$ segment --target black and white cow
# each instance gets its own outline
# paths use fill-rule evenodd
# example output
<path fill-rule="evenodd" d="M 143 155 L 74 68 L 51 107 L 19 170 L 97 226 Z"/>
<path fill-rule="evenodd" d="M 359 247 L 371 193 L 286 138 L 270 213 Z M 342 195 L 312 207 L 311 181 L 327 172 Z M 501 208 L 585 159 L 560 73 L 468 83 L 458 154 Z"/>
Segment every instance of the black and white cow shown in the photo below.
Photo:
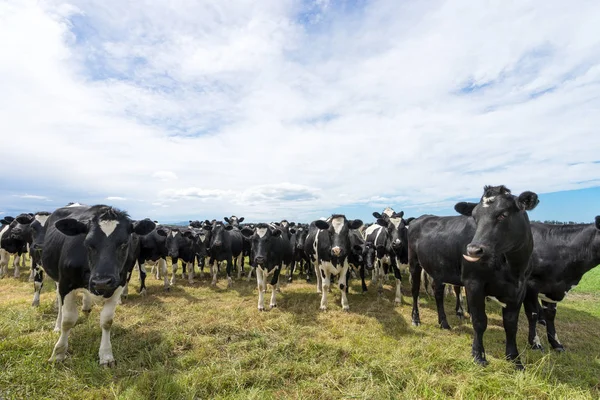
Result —
<path fill-rule="evenodd" d="M 0 247 L 2 251 L 0 255 L 0 277 L 8 273 L 8 260 L 10 254 L 14 254 L 13 266 L 14 268 L 14 278 L 20 277 L 20 268 L 24 266 L 25 255 L 28 251 L 28 248 L 32 241 L 30 225 L 34 218 L 34 214 L 30 213 L 23 213 L 14 218 L 7 227 L 3 227 L 3 231 L 0 237 Z"/>
<path fill-rule="evenodd" d="M 172 261 L 172 271 L 171 285 L 175 284 L 176 273 L 178 265 L 178 260 L 181 259 L 182 263 L 182 276 L 185 280 L 186 269 L 187 270 L 188 282 L 192 285 L 194 274 L 194 263 L 196 256 L 197 235 L 193 228 L 174 227 L 170 227 L 167 239 L 167 245 L 168 255 Z"/>
<path fill-rule="evenodd" d="M 556 333 L 555 320 L 557 303 L 563 300 L 567 293 L 578 284 L 584 274 L 593 268 L 600 264 L 600 216 L 596 216 L 594 224 L 557 225 L 531 222 L 531 227 L 533 235 L 534 247 L 531 260 L 532 266 L 532 271 L 528 281 L 528 289 L 524 305 L 525 312 L 529 321 L 529 331 L 528 340 L 530 345 L 535 349 L 542 349 L 541 342 L 536 332 L 536 323 L 541 316 L 546 323 L 548 341 L 552 348 L 558 351 L 564 351 L 564 347 L 560 342 Z M 538 297 L 542 303 L 540 313 L 538 311 Z"/>
<path fill-rule="evenodd" d="M 350 229 L 349 233 L 350 247 L 350 251 L 348 254 L 347 260 L 349 267 L 349 271 L 353 270 L 358 273 L 361 280 L 361 288 L 363 293 L 368 291 L 365 280 L 366 256 L 367 254 L 366 247 L 366 243 L 360 228 L 356 229 Z"/>
<path fill-rule="evenodd" d="M 314 221 L 310 224 L 308 236 L 305 245 L 305 250 L 311 259 L 315 266 L 315 273 L 317 277 L 317 292 L 322 294 L 320 309 L 327 310 L 327 293 L 330 287 L 330 279 L 332 275 L 338 276 L 339 286 L 342 294 L 341 302 L 343 310 L 348 311 L 349 307 L 347 296 L 348 288 L 348 268 L 347 257 L 351 250 L 349 234 L 351 229 L 358 229 L 362 224 L 361 220 L 356 220 L 348 221 L 344 215 L 335 214 L 325 221 L 321 220 Z M 357 249 L 358 252 L 363 249 Z"/>
<path fill-rule="evenodd" d="M 204 270 L 206 263 L 206 259 L 209 254 L 209 245 L 211 236 L 210 225 L 205 222 L 195 221 L 191 221 L 189 226 L 196 234 L 197 238 L 194 249 L 195 255 L 200 273 L 200 279 L 202 279 L 204 275 Z"/>
<path fill-rule="evenodd" d="M 46 222 L 50 214 L 49 212 L 39 212 L 35 214 L 34 219 L 30 224 L 31 236 L 32 242 L 30 246 L 30 250 L 32 275 L 30 277 L 30 281 L 33 281 L 34 285 L 34 296 L 32 306 L 36 307 L 39 306 L 40 296 L 43 285 L 44 274 L 42 267 L 42 259 L 41 259 L 43 247 L 45 240 L 45 236 L 47 227 Z"/>
<path fill-rule="evenodd" d="M 251 264 L 256 271 L 258 291 L 259 292 L 258 307 L 258 311 L 264 311 L 264 297 L 267 287 L 267 281 L 270 275 L 273 275 L 269 283 L 272 288 L 270 307 L 272 308 L 276 307 L 276 296 L 278 280 L 285 261 L 286 248 L 289 244 L 284 232 L 275 226 L 263 223 L 258 223 L 253 230 L 246 227 L 242 229 L 242 234 L 250 239 L 252 246 L 252 255 Z"/>
<path fill-rule="evenodd" d="M 304 247 L 308 233 L 309 227 L 305 224 L 298 224 L 295 228 L 295 232 L 292 236 L 290 243 L 292 245 L 293 253 L 293 258 L 288 278 L 288 282 L 293 282 L 293 274 L 296 267 L 299 266 L 299 273 L 306 276 L 306 282 L 310 282 L 310 272 L 312 267 L 310 259 L 306 253 Z"/>
<path fill-rule="evenodd" d="M 133 223 L 126 213 L 105 205 L 65 207 L 53 212 L 47 221 L 47 230 L 42 255 L 42 265 L 46 273 L 54 280 L 58 282 L 59 306 L 59 314 L 61 333 L 49 361 L 61 361 L 65 359 L 68 346 L 68 335 L 78 319 L 76 296 L 78 289 L 82 289 L 84 293 L 84 310 L 86 305 L 85 301 L 103 301 L 104 305 L 100 315 L 100 325 L 102 329 L 102 336 L 99 352 L 99 365 L 114 366 L 115 361 L 110 340 L 110 331 L 113 321 L 115 310 L 126 282 L 125 264 L 131 247 L 131 239 L 133 232 L 143 236 L 155 229 L 155 224 L 147 219 Z"/>
<path fill-rule="evenodd" d="M 234 215 L 230 216 L 232 217 L 224 217 L 224 221 L 228 224 L 236 228 L 240 228 L 240 223 L 242 223 L 243 222 L 245 218 L 243 217 L 239 217 L 239 218 Z"/>
<path fill-rule="evenodd" d="M 7 233 L 10 227 L 10 225 L 14 220 L 14 218 L 10 216 L 6 216 L 0 220 L 0 278 L 8 274 L 8 265 L 10 256 L 6 250 L 1 247 L 2 240 Z"/>
<path fill-rule="evenodd" d="M 227 272 L 228 287 L 232 287 L 232 279 L 231 274 L 234 263 L 233 259 L 237 259 L 237 264 L 241 263 L 243 241 L 241 231 L 235 228 L 231 225 L 225 225 L 219 221 L 215 221 L 213 225 L 206 228 L 211 230 L 210 253 L 210 258 L 209 262 L 212 276 L 212 285 L 216 287 L 217 281 L 217 274 L 218 270 L 217 263 L 224 261 L 227 263 L 226 274 Z"/>
<path fill-rule="evenodd" d="M 516 340 L 519 313 L 527 290 L 527 283 L 532 270 L 531 257 L 534 245 L 532 232 L 527 212 L 535 208 L 539 202 L 537 194 L 527 191 L 515 196 L 504 186 L 486 186 L 479 203 L 459 203 L 454 207 L 460 214 L 471 217 L 475 227 L 474 236 L 469 235 L 461 245 L 460 249 L 463 257 L 461 279 L 465 287 L 474 331 L 472 353 L 476 362 L 483 365 L 487 364 L 483 342 L 483 335 L 487 327 L 487 317 L 485 309 L 486 296 L 493 297 L 502 305 L 503 323 L 506 336 L 506 358 L 513 361 L 518 369 L 523 369 L 519 356 Z M 410 236 L 413 227 L 408 230 Z"/>
<path fill-rule="evenodd" d="M 145 266 L 152 265 L 152 272 L 156 267 L 156 279 L 160 279 L 159 275 L 161 271 L 163 275 L 164 287 L 165 291 L 170 289 L 170 283 L 168 279 L 167 266 L 166 258 L 168 254 L 167 245 L 167 241 L 168 229 L 164 228 L 160 225 L 155 225 L 155 228 L 149 233 L 145 235 L 140 235 L 140 251 L 137 262 L 139 267 L 140 275 L 140 294 L 144 296 L 147 290 L 145 283 L 147 272 Z"/>

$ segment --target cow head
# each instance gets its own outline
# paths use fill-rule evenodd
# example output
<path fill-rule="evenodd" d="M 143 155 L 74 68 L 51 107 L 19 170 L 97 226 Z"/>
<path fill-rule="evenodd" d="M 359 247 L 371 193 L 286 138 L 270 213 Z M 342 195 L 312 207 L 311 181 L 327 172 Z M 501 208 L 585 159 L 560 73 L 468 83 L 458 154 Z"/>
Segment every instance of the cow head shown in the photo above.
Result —
<path fill-rule="evenodd" d="M 478 203 L 469 203 L 463 202 L 455 204 L 455 210 L 461 214 L 473 217 L 477 226 L 476 231 L 471 243 L 467 245 L 466 254 L 462 256 L 468 261 L 475 262 L 482 258 L 494 254 L 510 252 L 521 248 L 526 240 L 532 240 L 530 226 L 527 211 L 533 210 L 539 202 L 537 194 L 529 191 L 524 192 L 517 197 L 511 194 L 510 190 L 503 186 L 485 186 L 483 195 Z"/>
<path fill-rule="evenodd" d="M 364 246 L 363 255 L 364 264 L 366 269 L 369 270 L 373 270 L 374 268 L 374 264 L 376 256 L 376 249 L 375 245 L 371 242 L 365 242 Z"/>
<path fill-rule="evenodd" d="M 95 295 L 100 295 L 106 298 L 110 297 L 121 283 L 121 275 L 127 256 L 130 238 L 132 233 L 143 235 L 150 233 L 156 226 L 151 220 L 146 219 L 133 223 L 127 213 L 108 206 L 93 206 L 90 210 L 94 216 L 89 220 L 79 220 L 72 218 L 67 218 L 56 221 L 55 226 L 60 232 L 68 236 L 85 235 L 84 244 L 88 259 L 88 265 L 90 270 L 89 291 Z"/>
<path fill-rule="evenodd" d="M 32 243 L 30 247 L 30 251 L 34 253 L 41 253 L 45 239 L 46 228 L 46 222 L 50 215 L 50 212 L 39 212 L 35 214 L 34 219 L 30 224 L 32 239 Z"/>
<path fill-rule="evenodd" d="M 307 226 L 303 224 L 298 224 L 295 229 L 296 231 L 296 249 L 301 250 L 303 250 L 308 234 L 308 226 Z"/>
<path fill-rule="evenodd" d="M 34 220 L 34 214 L 29 213 L 29 214 L 24 213 L 19 215 L 11 222 L 10 227 L 10 234 L 11 238 L 17 240 L 25 242 L 30 241 L 31 237 L 31 224 Z"/>
<path fill-rule="evenodd" d="M 252 246 L 252 256 L 253 254 L 252 264 L 256 266 L 263 266 L 269 263 L 269 256 L 275 240 L 282 235 L 282 231 L 281 230 L 273 226 L 263 223 L 258 223 L 254 229 L 244 228 L 241 231 L 244 236 L 250 239 Z"/>
<path fill-rule="evenodd" d="M 330 236 L 331 250 L 331 256 L 337 258 L 343 258 L 347 256 L 349 251 L 351 251 L 351 246 L 349 238 L 349 233 L 350 229 L 359 229 L 363 222 L 359 219 L 348 221 L 344 215 L 334 214 L 328 221 L 316 220 L 315 224 L 317 228 L 327 230 Z"/>
<path fill-rule="evenodd" d="M 232 217 L 224 217 L 225 222 L 234 227 L 235 227 L 239 228 L 239 224 L 244 221 L 244 217 L 241 217 L 239 218 L 235 216 L 230 216 Z"/>
<path fill-rule="evenodd" d="M 219 221 L 215 221 L 211 228 L 211 236 L 210 248 L 217 250 L 222 247 L 225 240 L 225 231 L 229 231 L 233 229 L 233 225 L 225 225 Z"/>

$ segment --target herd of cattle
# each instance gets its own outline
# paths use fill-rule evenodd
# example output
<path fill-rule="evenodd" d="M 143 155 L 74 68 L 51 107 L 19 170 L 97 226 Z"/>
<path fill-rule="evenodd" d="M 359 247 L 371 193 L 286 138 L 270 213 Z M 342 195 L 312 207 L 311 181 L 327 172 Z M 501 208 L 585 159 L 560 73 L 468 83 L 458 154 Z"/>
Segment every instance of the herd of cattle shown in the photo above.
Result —
<path fill-rule="evenodd" d="M 134 221 L 126 213 L 105 205 L 87 206 L 75 203 L 54 211 L 5 217 L 0 222 L 0 277 L 7 275 L 9 255 L 14 254 L 14 276 L 18 277 L 27 252 L 31 259 L 31 279 L 34 283 L 34 306 L 38 306 L 45 273 L 56 282 L 58 310 L 55 330 L 61 332 L 49 361 L 62 361 L 66 356 L 69 332 L 77 320 L 76 292 L 83 289 L 83 312 L 89 312 L 93 303 L 104 302 L 100 317 L 102 336 L 99 352 L 100 365 L 112 366 L 115 362 L 110 341 L 110 331 L 116 307 L 127 294 L 127 285 L 137 264 L 140 276 L 140 293 L 145 294 L 146 265 L 156 268 L 156 277 L 163 276 L 165 290 L 175 284 L 180 259 L 183 276 L 193 283 L 196 263 L 202 276 L 207 262 L 214 286 L 217 282 L 220 266 L 224 264 L 229 288 L 236 268 L 238 280 L 244 275 L 244 258 L 249 258 L 248 281 L 255 272 L 258 288 L 258 310 L 265 310 L 264 298 L 268 283 L 271 287 L 270 308 L 275 307 L 280 274 L 286 268 L 288 282 L 292 281 L 295 268 L 308 282 L 314 273 L 321 298 L 320 310 L 327 309 L 327 295 L 335 278 L 341 293 L 341 307 L 348 311 L 349 276 L 357 273 L 366 292 L 365 272 L 372 273 L 372 282 L 382 294 L 384 281 L 391 270 L 396 280 L 395 303 L 402 303 L 400 266 L 408 264 L 411 284 L 413 325 L 420 325 L 418 301 L 422 278 L 431 280 L 438 313 L 438 322 L 443 329 L 450 329 L 443 305 L 445 286 L 452 285 L 457 295 L 456 314 L 462 319 L 461 286 L 465 293 L 474 332 L 472 354 L 477 364 L 487 364 L 482 337 L 487 327 L 486 298 L 495 300 L 501 305 L 506 341 L 506 357 L 522 369 L 516 342 L 518 317 L 522 304 L 529 324 L 528 342 L 533 349 L 543 349 L 536 331 L 537 322 L 546 326 L 548 342 L 554 350 L 564 351 L 555 329 L 556 306 L 589 270 L 600 264 L 600 216 L 596 216 L 594 224 L 556 225 L 530 222 L 527 213 L 538 205 L 538 196 L 529 190 L 515 197 L 505 186 L 486 186 L 479 203 L 458 202 L 454 209 L 461 215 L 442 217 L 430 215 L 404 219 L 404 213 L 386 208 L 383 213 L 373 212 L 376 222 L 368 224 L 339 215 L 305 224 L 283 221 L 275 223 L 243 224 L 244 218 L 230 217 L 220 221 L 190 221 L 189 226 L 161 225 L 149 219 Z M 172 260 L 172 276 L 168 280 L 167 257 Z"/>

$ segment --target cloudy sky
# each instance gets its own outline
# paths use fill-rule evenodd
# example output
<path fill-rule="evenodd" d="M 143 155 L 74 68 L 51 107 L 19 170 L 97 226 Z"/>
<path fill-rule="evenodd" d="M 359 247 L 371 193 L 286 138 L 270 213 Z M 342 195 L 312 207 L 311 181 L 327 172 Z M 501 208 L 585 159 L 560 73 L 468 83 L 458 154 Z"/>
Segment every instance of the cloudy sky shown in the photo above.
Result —
<path fill-rule="evenodd" d="M 2 148 L 0 159 L 0 211 L 6 215 L 22 211 L 51 210 L 72 201 L 114 204 L 136 216 L 172 221 L 240 214 L 251 220 L 311 220 L 338 210 L 366 220 L 372 211 L 390 205 L 411 215 L 452 212 L 455 201 L 480 197 L 483 184 L 505 184 L 515 192 L 534 190 L 543 198 L 534 216 L 591 221 L 600 211 L 591 200 L 600 190 L 600 1 L 485 1 L 237 0 L 103 1 L 3 0 L 0 4 L 0 112 Z"/>

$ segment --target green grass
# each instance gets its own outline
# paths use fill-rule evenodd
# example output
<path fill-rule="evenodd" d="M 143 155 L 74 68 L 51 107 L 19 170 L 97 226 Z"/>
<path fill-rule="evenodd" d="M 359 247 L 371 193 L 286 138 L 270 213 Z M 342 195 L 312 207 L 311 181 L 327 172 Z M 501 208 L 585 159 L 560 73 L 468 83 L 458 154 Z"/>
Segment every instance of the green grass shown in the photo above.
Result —
<path fill-rule="evenodd" d="M 587 272 L 576 288 L 573 289 L 573 292 L 580 293 L 600 293 L 600 268 L 596 268 Z"/>
<path fill-rule="evenodd" d="M 489 325 L 484 339 L 490 365 L 484 369 L 473 364 L 470 357 L 471 327 L 469 323 L 460 324 L 453 314 L 453 296 L 447 299 L 446 307 L 453 330 L 444 332 L 438 328 L 433 300 L 424 295 L 421 299 L 422 326 L 415 328 L 410 323 L 410 297 L 403 306 L 394 306 L 392 286 L 386 285 L 383 300 L 374 293 L 360 294 L 360 282 L 354 279 L 349 296 L 351 313 L 341 312 L 339 290 L 334 288 L 329 300 L 329 312 L 318 312 L 320 298 L 313 285 L 297 279 L 291 286 L 283 283 L 276 310 L 258 313 L 255 282 L 235 281 L 232 289 L 226 291 L 226 281 L 221 277 L 217 289 L 211 288 L 207 280 L 198 281 L 192 286 L 180 278 L 170 292 L 163 292 L 162 282 L 148 276 L 148 296 L 137 296 L 137 272 L 132 280 L 129 297 L 117 310 L 112 332 L 113 351 L 118 364 L 114 369 L 100 368 L 96 361 L 100 341 L 99 306 L 95 306 L 88 317 L 82 313 L 70 337 L 69 357 L 64 363 L 54 365 L 47 362 L 59 334 L 52 331 L 56 315 L 54 309 L 54 283 L 46 280 L 40 306 L 37 310 L 30 306 L 33 288 L 25 273 L 18 280 L 11 277 L 0 280 L 0 398 L 39 399 L 51 398 L 68 399 L 267 399 L 274 398 L 323 399 L 350 398 L 361 399 L 436 398 L 509 399 L 591 399 L 600 397 L 600 294 L 573 293 L 559 306 L 557 326 L 560 338 L 568 350 L 564 354 L 535 352 L 526 348 L 526 320 L 521 313 L 518 341 L 527 370 L 519 373 L 504 358 L 504 339 L 500 310 L 494 303 L 488 303 Z M 598 274 L 587 274 L 579 288 L 593 287 Z M 410 293 L 406 279 L 403 293 Z"/>

